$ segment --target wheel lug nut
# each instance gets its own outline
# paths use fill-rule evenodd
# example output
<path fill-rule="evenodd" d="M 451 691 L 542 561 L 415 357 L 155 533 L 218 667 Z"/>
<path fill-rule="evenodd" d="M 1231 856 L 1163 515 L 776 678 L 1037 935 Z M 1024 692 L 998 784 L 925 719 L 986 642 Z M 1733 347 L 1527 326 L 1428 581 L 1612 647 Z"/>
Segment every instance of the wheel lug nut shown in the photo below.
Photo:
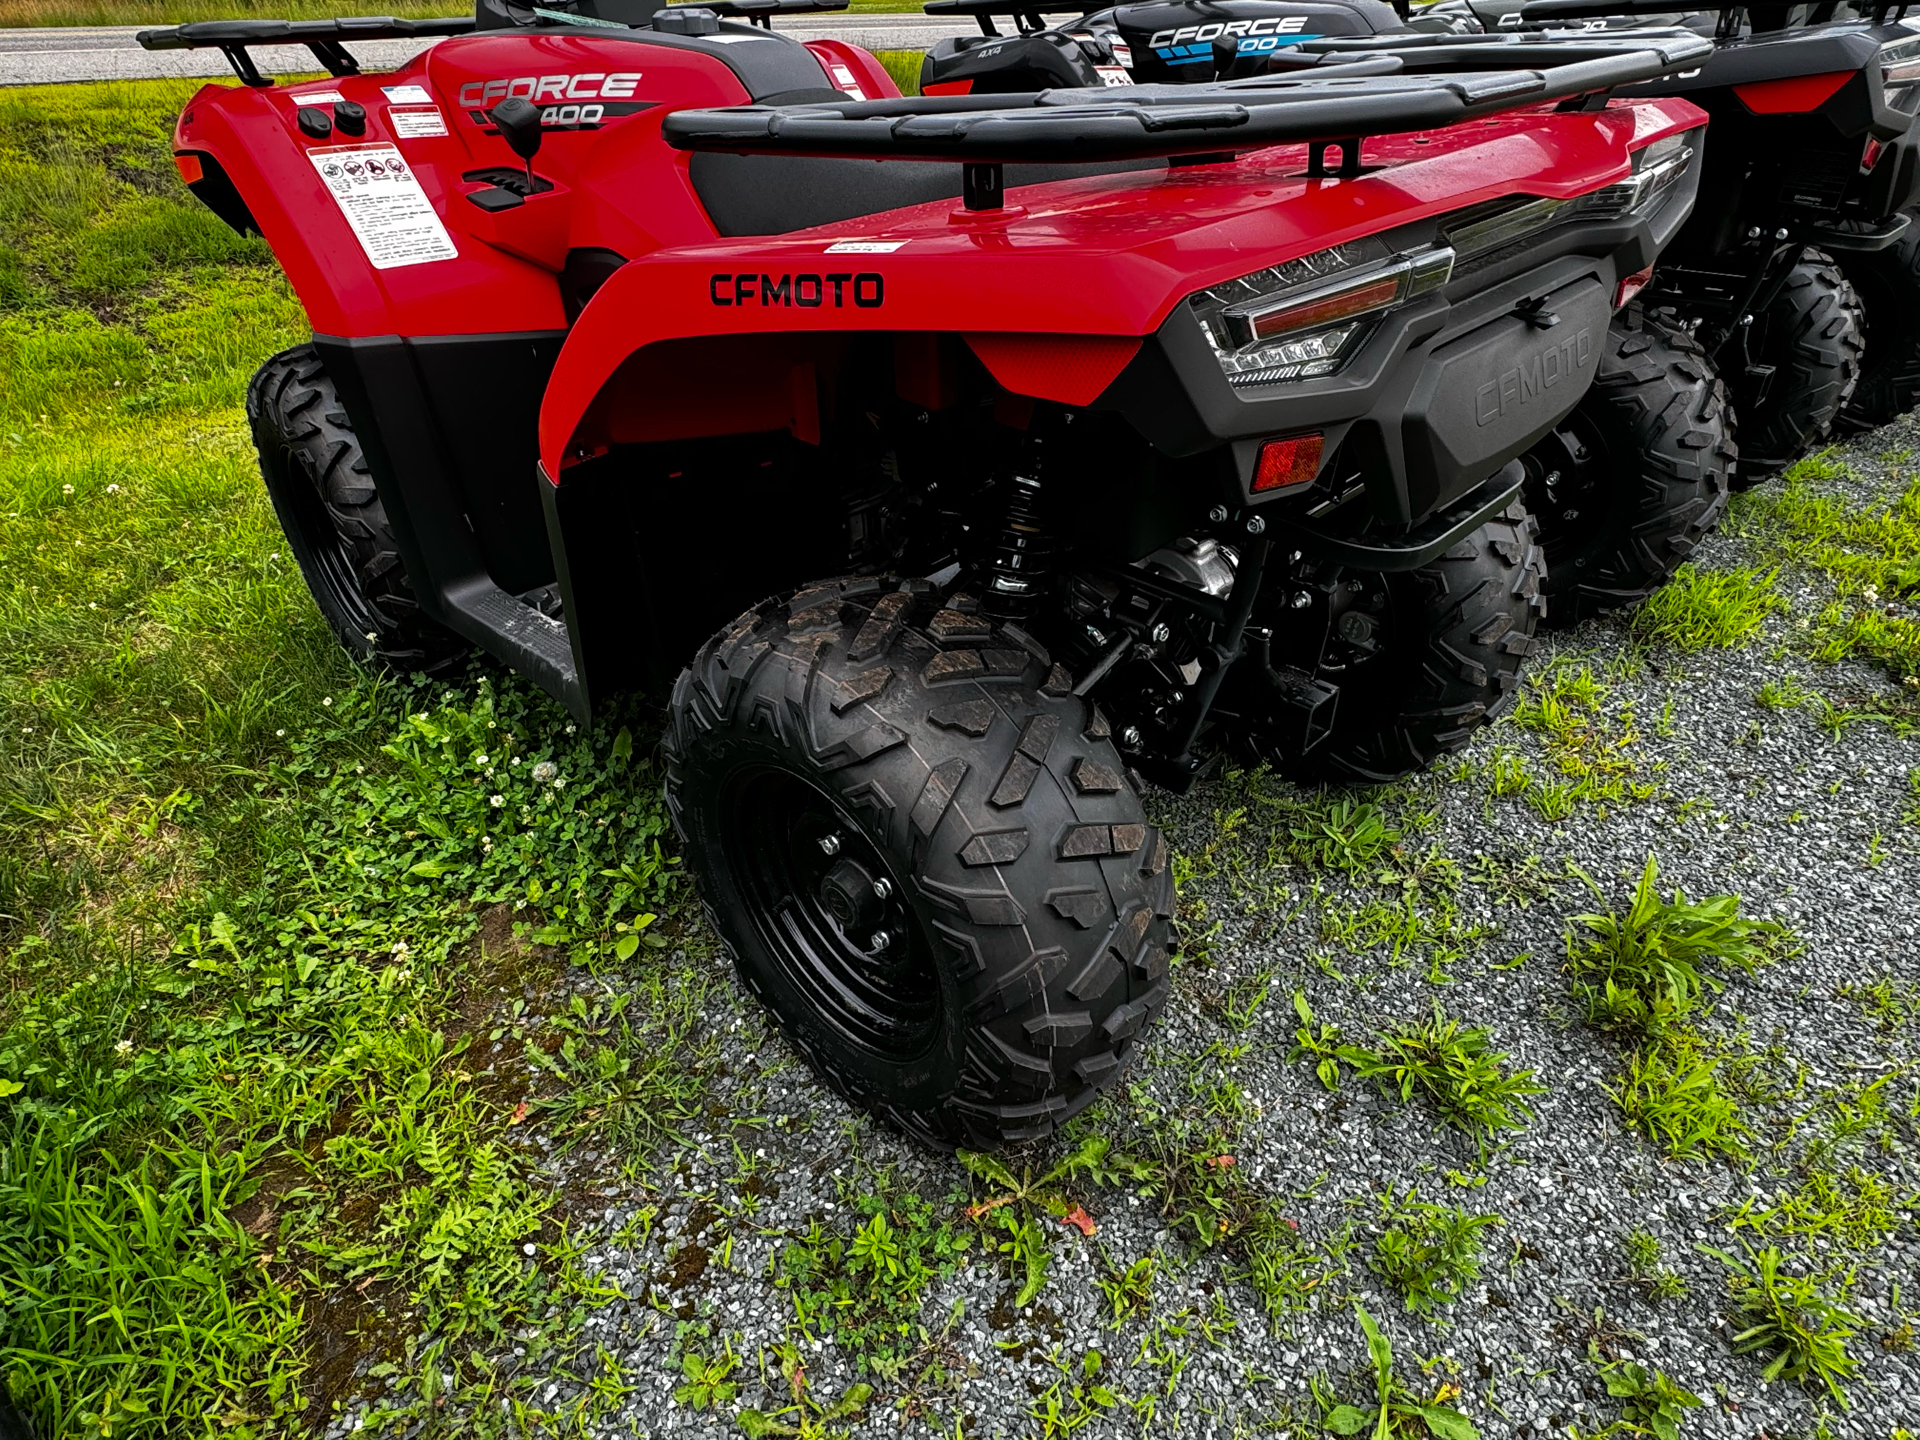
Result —
<path fill-rule="evenodd" d="M 1137 748 L 1141 742 L 1141 733 L 1136 726 L 1126 726 L 1119 733 L 1119 738 L 1123 746 L 1129 748 Z"/>
<path fill-rule="evenodd" d="M 1291 602 L 1293 609 L 1303 609 L 1309 607 L 1312 603 L 1311 594 L 1303 590 L 1294 593 Z"/>
<path fill-rule="evenodd" d="M 1223 523 L 1228 517 L 1228 511 L 1224 505 L 1214 505 L 1208 513 L 1209 521 L 1216 524 Z"/>
<path fill-rule="evenodd" d="M 893 888 L 889 880 L 884 877 L 880 877 L 873 882 L 872 892 L 876 898 L 883 901 L 889 898 L 893 892 Z"/>
<path fill-rule="evenodd" d="M 891 944 L 892 938 L 889 932 L 883 929 L 875 932 L 870 939 L 870 949 L 876 951 L 884 950 Z"/>
<path fill-rule="evenodd" d="M 841 849 L 841 841 L 838 835 L 830 834 L 820 838 L 818 844 L 822 852 L 828 856 L 837 855 Z"/>
<path fill-rule="evenodd" d="M 1266 527 L 1265 517 L 1257 516 L 1248 518 L 1245 528 L 1250 535 L 1259 535 L 1263 533 Z"/>

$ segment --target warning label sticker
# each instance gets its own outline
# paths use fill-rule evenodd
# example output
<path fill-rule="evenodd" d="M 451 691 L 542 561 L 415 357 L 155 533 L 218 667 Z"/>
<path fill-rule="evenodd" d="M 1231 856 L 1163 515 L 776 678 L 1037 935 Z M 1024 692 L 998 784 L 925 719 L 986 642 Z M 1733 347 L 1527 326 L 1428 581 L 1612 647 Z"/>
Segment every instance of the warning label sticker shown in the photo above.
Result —
<path fill-rule="evenodd" d="M 433 97 L 425 87 L 415 84 L 402 84 L 400 85 L 383 87 L 382 92 L 389 104 L 428 104 L 433 102 Z"/>
<path fill-rule="evenodd" d="M 311 91 L 289 91 L 290 96 L 298 105 L 315 106 L 324 106 L 344 102 L 344 96 L 336 89 L 323 89 Z"/>
<path fill-rule="evenodd" d="M 387 113 L 388 122 L 393 134 L 398 138 L 415 138 L 445 136 L 448 131 L 443 115 L 438 109 L 390 109 Z"/>
<path fill-rule="evenodd" d="M 307 152 L 335 199 L 372 265 L 381 270 L 456 258 L 458 252 L 416 178 L 393 144 L 316 148 Z"/>

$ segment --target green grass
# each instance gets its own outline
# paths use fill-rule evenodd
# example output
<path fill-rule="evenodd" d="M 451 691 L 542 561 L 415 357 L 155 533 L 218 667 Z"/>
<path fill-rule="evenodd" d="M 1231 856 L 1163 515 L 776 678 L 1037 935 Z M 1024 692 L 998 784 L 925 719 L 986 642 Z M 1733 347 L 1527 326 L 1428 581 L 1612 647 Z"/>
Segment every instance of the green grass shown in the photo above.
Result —
<path fill-rule="evenodd" d="M 1735 511 L 1735 528 L 1782 563 L 1816 574 L 1830 585 L 1832 596 L 1813 620 L 1805 636 L 1814 658 L 1829 661 L 1855 657 L 1880 666 L 1895 680 L 1920 689 L 1920 614 L 1913 603 L 1920 594 L 1920 483 L 1903 461 L 1890 467 L 1889 480 L 1905 483 L 1887 498 L 1864 503 L 1834 491 L 1832 483 L 1845 473 L 1822 455 L 1799 462 L 1779 481 L 1743 495 Z"/>
<path fill-rule="evenodd" d="M 583 1096 L 625 1109 L 610 1128 L 629 1151 L 658 1142 L 683 1113 L 649 1075 L 675 1063 L 697 1078 L 701 1053 L 675 1000 L 712 973 L 698 945 L 636 953 L 646 937 L 679 930 L 657 771 L 631 737 L 654 723 L 640 714 L 589 739 L 529 687 L 484 670 L 433 686 L 358 671 L 341 656 L 305 594 L 258 481 L 241 405 L 246 378 L 265 355 L 305 337 L 301 314 L 263 247 L 236 240 L 171 177 L 167 135 L 191 84 L 149 83 L 0 94 L 0 782 L 0 1376 L 47 1440 L 76 1436 L 270 1435 L 327 1417 L 359 1358 L 385 1361 L 387 1416 L 472 1413 L 474 1434 L 499 1430 L 571 1344 L 583 1309 L 602 1300 L 522 1139 L 525 1116 L 584 1128 Z M 543 998 L 570 959 L 615 980 L 628 965 L 650 971 L 631 1003 L 547 1016 Z M 487 1348 L 517 1330 L 530 1360 L 518 1379 L 489 1376 Z M 555 1071 L 584 1083 L 558 1097 Z M 564 785 L 532 778 L 541 759 Z"/>
<path fill-rule="evenodd" d="M 1713 571 L 1692 563 L 1682 566 L 1672 579 L 1634 611 L 1630 624 L 1633 633 L 1641 639 L 1688 651 L 1735 647 L 1753 635 L 1770 612 L 1783 608 L 1786 602 L 1775 592 L 1776 569 L 1758 566 Z"/>

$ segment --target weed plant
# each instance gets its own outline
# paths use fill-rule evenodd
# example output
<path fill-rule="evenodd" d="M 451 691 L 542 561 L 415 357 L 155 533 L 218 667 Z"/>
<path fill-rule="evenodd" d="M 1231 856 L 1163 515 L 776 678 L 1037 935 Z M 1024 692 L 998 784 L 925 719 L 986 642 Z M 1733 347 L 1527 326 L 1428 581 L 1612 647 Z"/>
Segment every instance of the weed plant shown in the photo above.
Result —
<path fill-rule="evenodd" d="M 1376 1245 L 1373 1269 L 1400 1294 L 1412 1312 L 1430 1317 L 1439 1305 L 1455 1303 L 1478 1275 L 1483 1231 L 1502 1222 L 1497 1215 L 1473 1215 L 1465 1211 L 1418 1201 L 1411 1190 L 1403 1201 L 1387 1196 L 1384 1202 L 1387 1224 Z"/>
<path fill-rule="evenodd" d="M 1467 1027 L 1458 1019 L 1444 1015 L 1437 1002 L 1429 1018 L 1392 1025 L 1378 1035 L 1378 1046 L 1342 1045 L 1337 1057 L 1405 1103 L 1419 1093 L 1449 1122 L 1474 1137 L 1483 1145 L 1499 1131 L 1524 1128 L 1535 1116 L 1528 1097 L 1546 1093 L 1546 1087 L 1535 1082 L 1533 1070 L 1508 1071 L 1506 1053 L 1494 1050 L 1490 1031 L 1483 1027 Z"/>
<path fill-rule="evenodd" d="M 1831 1298 L 1821 1287 L 1830 1276 L 1787 1273 L 1784 1254 L 1771 1246 L 1739 1256 L 1703 1245 L 1704 1250 L 1727 1266 L 1739 1329 L 1732 1341 L 1735 1354 L 1755 1354 L 1765 1360 L 1764 1381 L 1789 1380 L 1805 1385 L 1818 1383 L 1844 1409 L 1848 1401 L 1841 1383 L 1857 1370 L 1858 1360 L 1847 1352 L 1847 1342 L 1860 1330 L 1861 1320 L 1843 1305 L 1847 1279 L 1840 1280 L 1841 1299 Z"/>
<path fill-rule="evenodd" d="M 1371 1440 L 1478 1440 L 1478 1429 L 1462 1414 L 1446 1402 L 1457 1396 L 1459 1387 L 1444 1383 L 1434 1401 L 1416 1401 L 1396 1375 L 1390 1342 L 1365 1307 L 1356 1302 L 1354 1308 L 1368 1347 L 1368 1360 L 1376 1395 L 1364 1405 L 1341 1404 L 1323 1378 L 1316 1376 L 1310 1382 L 1310 1390 L 1320 1412 L 1319 1424 L 1322 1431 L 1344 1437 L 1364 1435 Z"/>
<path fill-rule="evenodd" d="M 1583 943 L 1570 942 L 1568 967 L 1574 978 L 1574 993 L 1592 1024 L 1625 1030 L 1643 1038 L 1662 1035 L 1700 1009 L 1707 994 L 1725 987 L 1708 965 L 1749 975 L 1780 952 L 1786 932 L 1778 923 L 1741 918 L 1739 896 L 1724 895 L 1691 902 L 1678 887 L 1667 901 L 1657 893 L 1657 861 L 1650 854 L 1625 914 L 1583 914 L 1575 920 L 1588 933 Z"/>
<path fill-rule="evenodd" d="M 956 1268 L 974 1238 L 969 1231 L 954 1226 L 932 1202 L 882 1176 L 873 1190 L 849 1197 L 857 1219 L 850 1231 L 811 1222 L 806 1233 L 790 1240 L 778 1253 L 774 1265 L 776 1285 L 790 1292 L 799 1324 L 807 1333 L 832 1334 L 862 1372 L 893 1367 L 913 1349 L 921 1305 L 928 1286 Z"/>
<path fill-rule="evenodd" d="M 1636 1230 L 1627 1235 L 1624 1244 L 1631 1279 L 1642 1287 L 1650 1299 L 1658 1300 L 1676 1299 L 1686 1294 L 1688 1287 L 1684 1278 L 1663 1263 L 1663 1251 L 1659 1239 L 1649 1232 Z"/>

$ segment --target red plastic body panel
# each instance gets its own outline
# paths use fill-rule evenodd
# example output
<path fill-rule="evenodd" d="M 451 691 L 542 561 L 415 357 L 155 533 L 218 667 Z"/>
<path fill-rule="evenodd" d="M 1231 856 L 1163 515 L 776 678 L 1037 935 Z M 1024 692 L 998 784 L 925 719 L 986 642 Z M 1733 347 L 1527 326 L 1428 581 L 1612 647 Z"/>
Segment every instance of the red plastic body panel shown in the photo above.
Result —
<path fill-rule="evenodd" d="M 1140 349 L 1140 339 L 1131 337 L 1035 335 L 1027 334 L 969 334 L 965 341 L 1002 387 L 1015 394 L 1077 406 L 1092 404 Z"/>
<path fill-rule="evenodd" d="M 714 232 L 687 178 L 687 157 L 659 142 L 659 119 L 674 107 L 744 104 L 750 97 L 727 65 L 698 52 L 569 33 L 500 33 L 449 38 L 395 72 L 256 89 L 210 84 L 190 100 L 176 129 L 175 147 L 185 161 L 211 154 L 229 175 L 284 268 L 317 333 L 343 337 L 461 335 L 562 329 L 566 324 L 555 274 L 571 247 L 605 247 L 631 258 L 661 246 L 710 240 Z M 458 258 L 375 270 L 307 152 L 316 148 L 394 143 L 445 226 Z M 463 197 L 487 186 L 461 177 L 480 168 L 522 166 L 486 120 L 483 110 L 508 94 L 532 95 L 562 123 L 549 125 L 534 169 L 557 186 L 517 209 L 488 215 Z M 366 135 L 310 139 L 294 123 L 298 107 L 334 94 L 367 109 Z M 437 109 L 446 135 L 400 135 L 393 111 L 427 118 Z M 842 53 L 840 62 L 877 91 L 886 73 L 871 57 L 859 66 Z M 407 85 L 425 90 L 425 99 L 406 99 Z"/>
<path fill-rule="evenodd" d="M 901 93 L 891 75 L 881 63 L 868 51 L 842 41 L 819 39 L 805 42 L 806 48 L 812 52 L 828 76 L 828 83 L 855 99 L 869 100 L 899 97 Z"/>
<path fill-rule="evenodd" d="M 1812 75 L 1788 77 L 1734 86 L 1734 93 L 1748 110 L 1756 114 L 1777 114 L 1804 113 L 1816 110 L 1841 89 L 1858 72 L 1847 70 Z"/>
<path fill-rule="evenodd" d="M 970 214 L 949 203 L 928 204 L 777 237 L 717 241 L 658 249 L 615 274 L 586 307 L 563 348 L 542 407 L 539 450 L 547 476 L 622 439 L 748 432 L 793 405 L 790 375 L 835 337 L 854 332 L 1101 337 L 1135 344 L 1196 290 L 1358 237 L 1508 195 L 1564 197 L 1587 193 L 1628 174 L 1630 150 L 1706 122 L 1702 111 L 1682 99 L 1618 101 L 1591 113 L 1519 112 L 1431 134 L 1390 137 L 1368 142 L 1369 173 L 1350 179 L 1306 179 L 1304 146 L 1276 147 L 1227 163 L 1085 178 L 1010 191 L 1007 211 Z M 1036 363 L 989 344 L 989 367 L 1010 366 L 1010 388 L 1080 404 L 1096 351 L 1111 359 L 1122 347 L 1078 341 L 1073 364 Z M 707 403 L 713 428 L 686 432 L 681 385 L 653 381 L 697 368 L 726 379 L 726 404 Z"/>

